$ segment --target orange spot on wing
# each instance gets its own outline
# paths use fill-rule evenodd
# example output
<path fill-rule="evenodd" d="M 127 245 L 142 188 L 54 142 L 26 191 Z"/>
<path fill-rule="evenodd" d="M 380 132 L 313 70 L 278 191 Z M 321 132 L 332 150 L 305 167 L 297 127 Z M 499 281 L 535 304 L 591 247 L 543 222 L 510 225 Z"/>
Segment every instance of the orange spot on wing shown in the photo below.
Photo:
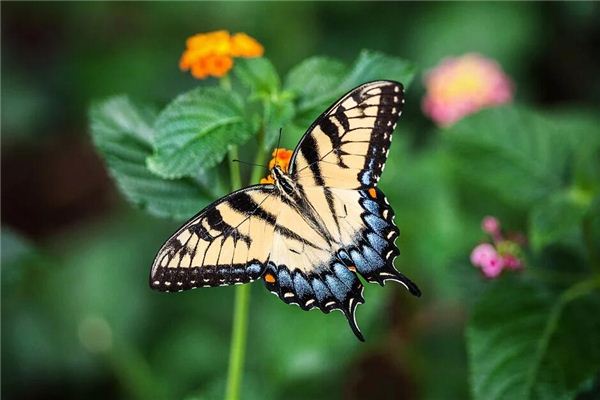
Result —
<path fill-rule="evenodd" d="M 375 188 L 372 188 L 368 189 L 368 192 L 370 196 L 374 199 L 378 196 L 377 195 Z"/>
<path fill-rule="evenodd" d="M 276 280 L 274 275 L 267 273 L 264 278 L 266 282 L 271 283 L 275 283 Z"/>
<path fill-rule="evenodd" d="M 356 268 L 353 264 L 352 266 L 348 266 L 348 268 L 350 271 L 355 272 L 358 270 Z"/>

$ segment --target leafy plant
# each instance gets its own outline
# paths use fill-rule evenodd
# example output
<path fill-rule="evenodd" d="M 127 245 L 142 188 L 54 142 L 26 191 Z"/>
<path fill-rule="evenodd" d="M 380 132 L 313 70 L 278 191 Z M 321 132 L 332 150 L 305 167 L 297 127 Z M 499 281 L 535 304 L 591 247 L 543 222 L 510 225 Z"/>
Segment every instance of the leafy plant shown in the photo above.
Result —
<path fill-rule="evenodd" d="M 591 124 L 589 116 L 572 117 L 535 112 L 522 107 L 505 107 L 482 112 L 466 119 L 444 132 L 444 141 L 451 153 L 458 179 L 477 187 L 528 216 L 528 235 L 531 247 L 524 272 L 518 277 L 506 276 L 491 285 L 476 304 L 467 328 L 467 344 L 470 362 L 472 393 L 475 399 L 570 399 L 590 387 L 600 368 L 600 265 L 596 249 L 600 236 L 596 227 L 599 221 L 596 205 L 600 196 L 597 182 L 586 178 L 598 174 L 598 163 L 588 155 L 600 152 L 599 121 Z M 551 249 L 563 246 L 572 257 L 548 261 Z"/>
<path fill-rule="evenodd" d="M 376 52 L 363 51 L 351 67 L 336 60 L 320 57 L 310 58 L 291 70 L 282 80 L 267 58 L 239 59 L 233 70 L 233 80 L 228 76 L 222 78 L 218 87 L 201 86 L 179 96 L 158 113 L 146 106 L 138 106 L 124 96 L 117 96 L 93 105 L 90 111 L 90 120 L 93 139 L 124 196 L 138 207 L 151 214 L 178 219 L 189 217 L 226 192 L 225 186 L 235 190 L 243 185 L 239 166 L 234 162 L 243 147 L 242 154 L 255 153 L 255 167 L 246 183 L 257 183 L 264 170 L 259 165 L 264 163 L 266 152 L 275 142 L 279 129 L 286 131 L 286 135 L 296 140 L 317 116 L 333 101 L 347 91 L 363 82 L 379 79 L 393 79 L 408 85 L 414 74 L 414 68 L 405 61 Z M 246 285 L 236 288 L 234 320 L 226 394 L 227 398 L 234 399 L 239 397 L 246 342 L 250 288 Z M 220 179 L 229 168 L 229 182 Z M 340 341 L 338 348 L 348 347 L 348 341 Z M 323 336 L 332 335 L 331 331 L 323 329 Z M 270 357 L 277 357 L 281 352 L 277 351 Z M 305 348 L 298 347 L 299 354 Z"/>
<path fill-rule="evenodd" d="M 588 113 L 544 113 L 521 106 L 506 106 L 481 111 L 438 133 L 436 145 L 408 158 L 408 140 L 401 140 L 402 160 L 392 154 L 389 165 L 402 165 L 402 175 L 393 169 L 383 180 L 403 184 L 411 193 L 400 193 L 395 200 L 406 207 L 397 213 L 408 222 L 408 239 L 418 250 L 407 248 L 408 260 L 449 265 L 445 258 L 467 253 L 462 239 L 447 245 L 446 233 L 471 235 L 471 230 L 456 224 L 474 222 L 481 211 L 502 213 L 517 228 L 525 231 L 529 242 L 524 254 L 524 271 L 507 271 L 496 282 L 468 282 L 476 287 L 470 300 L 474 305 L 466 330 L 471 392 L 475 399 L 531 398 L 569 399 L 591 387 L 600 368 L 600 260 L 596 244 L 600 242 L 600 162 L 599 120 Z M 255 166 L 250 174 L 242 174 L 234 160 L 241 154 L 254 154 L 254 164 L 264 164 L 267 152 L 276 142 L 279 129 L 283 129 L 289 142 L 294 144 L 307 127 L 330 103 L 352 87 L 369 80 L 394 79 L 409 85 L 415 69 L 406 61 L 377 52 L 363 50 L 352 65 L 327 57 L 312 57 L 295 66 L 282 78 L 268 58 L 237 59 L 232 74 L 221 79 L 218 86 L 201 86 L 179 96 L 158 112 L 120 95 L 92 105 L 90 112 L 93 140 L 124 195 L 135 206 L 154 215 L 182 220 L 196 213 L 209 202 L 246 183 L 257 183 L 264 169 Z M 267 364 L 280 366 L 267 368 L 280 386 L 269 387 L 270 393 L 285 392 L 285 386 L 315 377 L 298 366 L 309 365 L 315 371 L 335 368 L 328 360 L 337 352 L 351 355 L 349 342 L 337 339 L 334 346 L 315 348 L 310 335 L 284 358 L 280 350 L 289 335 L 272 336 L 268 347 L 262 342 L 254 344 Z M 247 286 L 236 287 L 234 323 L 228 378 L 224 385 L 228 398 L 238 398 L 240 390 L 250 292 Z M 323 343 L 337 335 L 326 324 L 313 333 Z M 269 337 L 272 328 L 266 324 L 279 319 L 261 317 L 258 321 L 262 339 Z M 222 381 L 216 379 L 208 389 L 210 394 L 222 391 Z M 279 322 L 285 332 L 300 329 L 293 323 Z M 432 242 L 440 246 L 440 254 L 431 256 Z M 252 374 L 248 379 L 251 387 L 261 380 Z M 248 362 L 259 364 L 256 353 L 251 355 Z M 410 236 L 431 238 L 427 244 Z M 427 228 L 415 228 L 427 220 Z M 563 256 L 553 257 L 558 248 Z M 335 361 L 347 362 L 347 355 Z"/>
<path fill-rule="evenodd" d="M 232 84 L 227 77 L 221 87 L 202 86 L 179 96 L 158 113 L 148 106 L 138 106 L 125 96 L 116 96 L 94 104 L 90 111 L 90 124 L 95 145 L 103 156 L 120 189 L 132 203 L 154 215 L 182 219 L 192 215 L 208 203 L 226 192 L 218 170 L 223 170 L 223 161 L 232 146 L 245 146 L 253 137 L 260 146 L 256 151 L 258 164 L 264 162 L 265 150 L 272 147 L 280 128 L 295 138 L 335 99 L 359 83 L 377 79 L 394 79 L 408 85 L 414 74 L 414 68 L 405 61 L 376 52 L 364 51 L 350 68 L 337 60 L 316 57 L 303 61 L 282 80 L 269 60 L 264 58 L 239 60 L 233 69 L 234 80 Z M 258 181 L 256 174 L 251 181 Z"/>

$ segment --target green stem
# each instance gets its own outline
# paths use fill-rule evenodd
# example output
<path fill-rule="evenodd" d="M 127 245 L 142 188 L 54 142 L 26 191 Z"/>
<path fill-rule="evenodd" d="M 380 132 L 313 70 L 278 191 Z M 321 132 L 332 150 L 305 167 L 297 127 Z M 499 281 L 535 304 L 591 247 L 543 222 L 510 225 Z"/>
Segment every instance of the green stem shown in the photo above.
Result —
<path fill-rule="evenodd" d="M 600 273 L 600 254 L 594 241 L 593 234 L 593 223 L 591 215 L 591 211 L 588 216 L 583 219 L 583 240 L 588 252 L 589 259 L 591 267 L 596 273 Z"/>
<path fill-rule="evenodd" d="M 243 373 L 246 345 L 249 304 L 250 288 L 248 285 L 235 286 L 235 300 L 233 318 L 232 335 L 231 340 L 229 362 L 225 399 L 230 400 L 236 400 L 240 398 L 240 390 L 243 378 Z M 233 161 L 238 158 L 238 150 L 236 145 L 229 148 L 229 163 L 232 191 L 240 189 L 242 185 L 239 164 Z"/>
<path fill-rule="evenodd" d="M 231 186 L 231 190 L 236 191 L 242 187 L 240 170 L 239 167 L 239 163 L 233 161 L 238 159 L 238 150 L 237 146 L 230 146 L 228 155 L 229 157 L 229 163 Z"/>
<path fill-rule="evenodd" d="M 250 183 L 253 184 L 259 183 L 261 177 L 266 174 L 266 170 L 258 165 L 264 165 L 264 159 L 265 155 L 264 142 L 265 130 L 264 126 L 258 131 L 257 142 L 258 144 L 257 151 L 254 162 L 255 166 L 253 168 L 250 180 Z"/>
<path fill-rule="evenodd" d="M 556 331 L 556 327 L 560 323 L 560 319 L 565 306 L 569 303 L 592 292 L 600 289 L 600 276 L 596 276 L 589 279 L 576 283 L 563 292 L 558 299 L 558 300 L 551 309 L 548 321 L 545 326 L 542 336 L 538 343 L 537 350 L 534 356 L 536 361 L 533 368 L 528 375 L 526 382 L 527 394 L 530 394 L 538 374 L 542 359 L 549 345 L 552 338 L 552 334 Z"/>
<path fill-rule="evenodd" d="M 228 374 L 225 398 L 227 400 L 238 400 L 240 397 L 240 390 L 243 377 L 243 373 L 246 345 L 249 304 L 250 290 L 250 285 L 240 285 L 235 287 L 235 300 L 233 322 L 233 328 L 230 351 Z"/>
<path fill-rule="evenodd" d="M 225 397 L 226 400 L 238 400 L 240 397 L 240 391 L 243 378 L 243 371 L 246 347 L 250 292 L 250 285 L 240 285 L 235 287 L 235 297 L 233 323 L 228 372 Z M 241 188 L 241 176 L 238 163 L 232 161 L 238 158 L 238 150 L 236 146 L 232 146 L 229 150 L 229 163 L 232 191 L 237 190 Z M 264 146 L 264 142 L 265 130 L 263 125 L 257 136 L 257 154 L 255 160 L 256 164 L 262 164 L 265 155 Z M 259 166 L 254 166 L 251 176 L 251 184 L 257 183 L 264 172 L 263 168 Z M 228 82 L 221 81 L 223 86 L 228 86 Z"/>

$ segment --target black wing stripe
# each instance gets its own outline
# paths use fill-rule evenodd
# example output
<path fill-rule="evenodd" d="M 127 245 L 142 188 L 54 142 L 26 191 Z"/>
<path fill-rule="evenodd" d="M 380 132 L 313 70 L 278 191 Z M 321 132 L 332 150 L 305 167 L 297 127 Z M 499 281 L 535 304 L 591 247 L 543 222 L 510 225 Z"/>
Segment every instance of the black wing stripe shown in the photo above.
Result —
<path fill-rule="evenodd" d="M 261 202 L 261 204 L 256 203 L 247 193 L 241 193 L 234 201 L 233 199 L 229 201 L 229 205 L 235 210 L 241 213 L 248 214 L 252 216 L 257 217 L 263 220 L 272 225 L 276 225 L 276 216 L 269 212 L 264 209 L 261 205 L 266 199 Z"/>
<path fill-rule="evenodd" d="M 314 175 L 314 180 L 317 185 L 324 185 L 324 181 L 323 181 L 318 163 L 321 158 L 318 153 L 318 144 L 313 136 L 307 136 L 305 139 L 306 145 L 301 148 L 301 151 L 304 157 L 307 161 L 309 167 Z"/>

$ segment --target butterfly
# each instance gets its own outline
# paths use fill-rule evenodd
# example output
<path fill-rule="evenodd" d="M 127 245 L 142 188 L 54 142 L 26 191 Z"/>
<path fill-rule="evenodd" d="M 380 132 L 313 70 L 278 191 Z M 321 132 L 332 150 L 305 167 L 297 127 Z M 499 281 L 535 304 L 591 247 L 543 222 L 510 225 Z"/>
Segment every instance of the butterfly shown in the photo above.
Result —
<path fill-rule="evenodd" d="M 358 274 L 368 282 L 383 284 L 388 280 L 402 283 L 414 296 L 420 296 L 420 288 L 394 268 L 394 259 L 400 253 L 394 242 L 400 233 L 394 222 L 394 212 L 377 184 L 384 168 L 395 127 L 405 102 L 402 84 L 397 82 L 380 80 L 366 83 L 351 90 L 319 116 L 303 136 L 292 154 L 288 172 L 277 164 L 269 171 L 275 183 L 254 185 L 231 193 L 210 205 L 193 217 L 172 235 L 160 249 L 152 265 L 150 277 L 150 288 L 165 292 L 247 283 L 261 278 L 267 289 L 288 304 L 295 304 L 306 310 L 317 308 L 326 313 L 337 309 L 343 313 L 357 338 L 365 341 L 356 321 L 355 311 L 358 305 L 364 303 L 363 286 Z"/>

